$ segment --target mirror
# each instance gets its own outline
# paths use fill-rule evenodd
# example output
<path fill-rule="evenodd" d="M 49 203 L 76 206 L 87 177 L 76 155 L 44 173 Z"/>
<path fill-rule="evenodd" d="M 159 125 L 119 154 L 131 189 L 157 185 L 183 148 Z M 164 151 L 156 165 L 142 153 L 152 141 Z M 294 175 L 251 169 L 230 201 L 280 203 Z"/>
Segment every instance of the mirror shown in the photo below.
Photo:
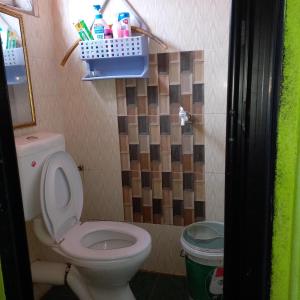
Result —
<path fill-rule="evenodd" d="M 0 31 L 4 60 L 9 97 L 14 128 L 18 128 L 36 125 L 34 105 L 28 60 L 26 48 L 23 20 L 21 15 L 4 8 L 0 8 Z"/>

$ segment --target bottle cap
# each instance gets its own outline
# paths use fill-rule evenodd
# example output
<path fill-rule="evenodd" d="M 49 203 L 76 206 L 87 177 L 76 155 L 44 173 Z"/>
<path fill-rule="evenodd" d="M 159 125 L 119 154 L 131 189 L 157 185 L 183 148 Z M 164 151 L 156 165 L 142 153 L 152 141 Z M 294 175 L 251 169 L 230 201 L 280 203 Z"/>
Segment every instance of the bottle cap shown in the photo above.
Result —
<path fill-rule="evenodd" d="M 119 13 L 118 17 L 118 21 L 120 21 L 122 19 L 131 17 L 129 16 L 131 15 L 127 12 L 123 12 Z"/>
<path fill-rule="evenodd" d="M 96 4 L 98 5 L 93 5 L 94 9 L 96 9 L 98 12 L 101 8 L 101 5 L 100 5 Z"/>

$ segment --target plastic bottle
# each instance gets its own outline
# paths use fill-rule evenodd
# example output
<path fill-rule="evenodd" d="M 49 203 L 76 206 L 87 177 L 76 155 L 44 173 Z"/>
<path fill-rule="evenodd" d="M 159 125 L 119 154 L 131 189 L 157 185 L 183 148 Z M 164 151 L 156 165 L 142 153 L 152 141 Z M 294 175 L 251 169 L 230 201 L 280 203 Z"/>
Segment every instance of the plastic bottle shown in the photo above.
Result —
<path fill-rule="evenodd" d="M 94 7 L 97 11 L 97 12 L 93 26 L 93 34 L 95 39 L 104 39 L 105 37 L 105 28 L 109 27 L 108 26 L 103 18 L 102 14 L 100 12 L 101 6 L 99 5 L 94 5 Z"/>
<path fill-rule="evenodd" d="M 119 13 L 118 18 L 118 25 L 119 23 L 118 30 L 118 38 L 127 37 L 131 36 L 131 31 L 130 18 L 130 14 L 127 12 L 121 12 L 123 13 Z"/>

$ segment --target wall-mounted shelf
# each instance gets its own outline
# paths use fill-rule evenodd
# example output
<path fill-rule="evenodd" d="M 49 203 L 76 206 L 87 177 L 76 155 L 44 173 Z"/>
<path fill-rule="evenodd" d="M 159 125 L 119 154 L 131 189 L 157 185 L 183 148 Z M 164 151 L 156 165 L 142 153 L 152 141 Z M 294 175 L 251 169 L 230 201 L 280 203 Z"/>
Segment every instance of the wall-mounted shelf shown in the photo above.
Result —
<path fill-rule="evenodd" d="M 119 78 L 144 78 L 148 77 L 149 61 L 148 38 L 144 36 L 133 36 L 128 38 L 98 40 L 84 41 L 80 42 L 80 56 L 81 60 L 85 61 L 87 66 L 87 75 L 81 80 L 93 80 Z"/>
<path fill-rule="evenodd" d="M 20 47 L 18 48 L 6 49 L 3 54 L 7 80 L 7 84 L 10 85 L 18 85 L 26 83 L 26 71 L 24 57 L 23 49 L 24 48 Z"/>

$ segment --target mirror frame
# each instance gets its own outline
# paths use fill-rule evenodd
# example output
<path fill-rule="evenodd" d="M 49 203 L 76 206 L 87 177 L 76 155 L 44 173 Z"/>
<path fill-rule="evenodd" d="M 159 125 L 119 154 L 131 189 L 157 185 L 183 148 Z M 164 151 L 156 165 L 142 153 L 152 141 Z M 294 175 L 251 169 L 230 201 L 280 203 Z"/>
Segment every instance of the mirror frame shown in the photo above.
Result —
<path fill-rule="evenodd" d="M 23 51 L 25 63 L 27 80 L 28 95 L 29 97 L 28 101 L 30 106 L 31 118 L 31 122 L 21 124 L 13 125 L 14 129 L 18 129 L 28 127 L 35 126 L 36 124 L 36 115 L 34 102 L 33 97 L 32 85 L 31 80 L 29 64 L 26 42 L 24 25 L 23 18 L 22 14 L 16 12 L 0 5 L 0 13 L 4 13 L 13 17 L 17 18 L 19 21 L 21 35 Z"/>

